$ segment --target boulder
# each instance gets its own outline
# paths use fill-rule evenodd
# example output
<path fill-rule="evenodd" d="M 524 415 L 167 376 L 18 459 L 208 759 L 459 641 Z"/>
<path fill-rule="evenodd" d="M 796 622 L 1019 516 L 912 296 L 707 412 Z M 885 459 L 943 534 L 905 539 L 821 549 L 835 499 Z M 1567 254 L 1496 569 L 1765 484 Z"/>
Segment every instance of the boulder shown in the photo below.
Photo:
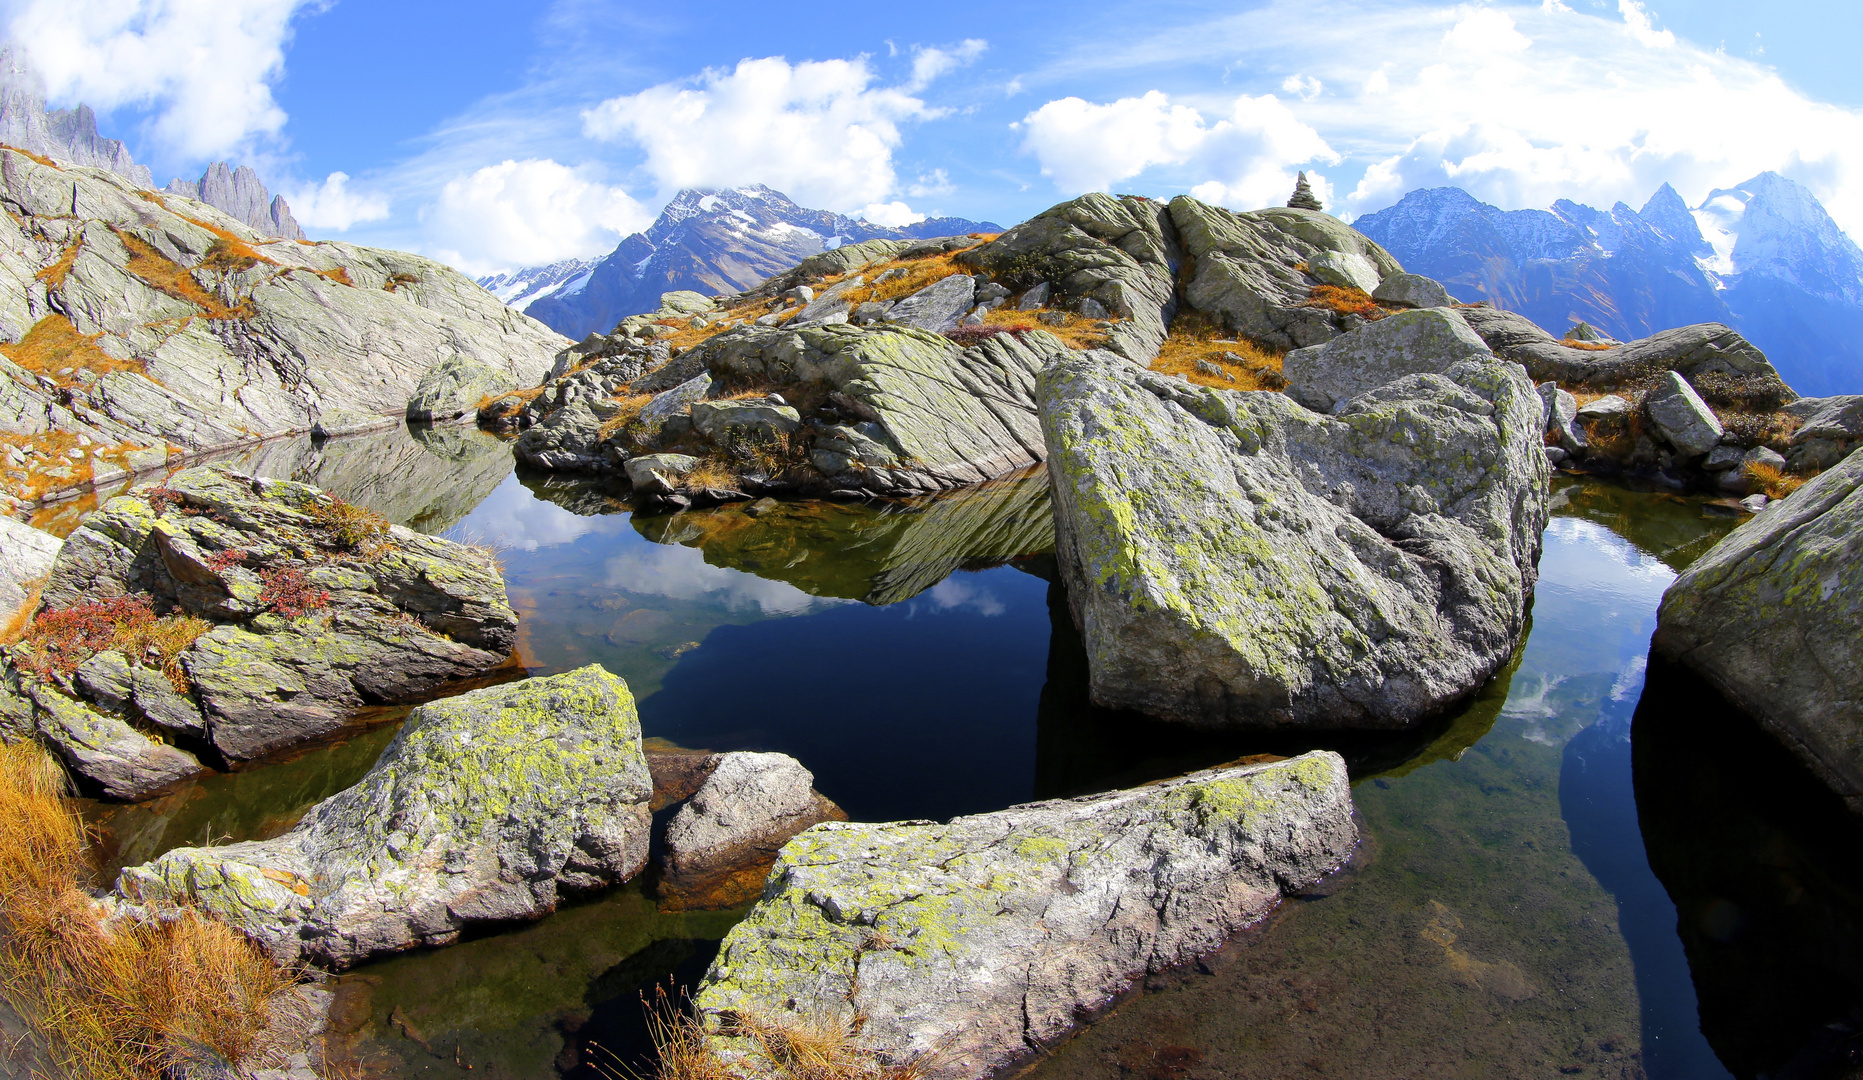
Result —
<path fill-rule="evenodd" d="M 1786 406 L 1784 411 L 1801 422 L 1792 435 L 1792 442 L 1799 444 L 1815 439 L 1858 441 L 1863 440 L 1863 395 L 1843 395 L 1816 399 L 1801 399 Z"/>
<path fill-rule="evenodd" d="M 1317 253 L 1308 262 L 1307 274 L 1324 284 L 1353 289 L 1369 294 L 1374 292 L 1381 283 L 1378 267 L 1366 256 L 1354 252 L 1329 250 Z"/>
<path fill-rule="evenodd" d="M 851 305 L 845 298 L 846 294 L 865 285 L 865 278 L 857 274 L 830 287 L 817 296 L 805 286 L 797 286 L 809 292 L 810 296 L 798 298 L 805 305 L 788 324 L 795 326 L 827 321 L 839 317 L 840 321 L 846 321 Z"/>
<path fill-rule="evenodd" d="M 1632 403 L 1627 399 L 1617 395 L 1605 395 L 1578 407 L 1574 418 L 1581 423 L 1608 422 L 1623 422 L 1628 420 L 1634 410 Z"/>
<path fill-rule="evenodd" d="M 1490 349 L 1451 309 L 1427 309 L 1398 313 L 1360 326 L 1355 330 L 1321 344 L 1291 351 L 1284 359 L 1282 373 L 1288 381 L 1287 393 L 1294 399 L 1321 412 L 1331 411 L 1338 403 L 1412 373 L 1441 373 L 1459 362 L 1492 360 Z"/>
<path fill-rule="evenodd" d="M 1618 340 L 1611 337 L 1584 321 L 1579 321 L 1569 328 L 1563 336 L 1564 340 L 1573 341 L 1581 341 L 1615 345 L 1622 344 Z"/>
<path fill-rule="evenodd" d="M 1683 377 L 1674 371 L 1666 371 L 1645 398 L 1645 408 L 1653 424 L 1663 439 L 1681 455 L 1692 457 L 1706 454 L 1718 444 L 1724 433 L 1722 426 L 1715 414 Z"/>
<path fill-rule="evenodd" d="M 106 798 L 124 801 L 147 800 L 207 771 L 193 754 L 138 731 L 118 717 L 102 713 L 66 696 L 49 684 L 9 671 L 5 682 L 17 687 L 17 692 L 0 685 L 0 696 L 31 702 L 36 733 L 71 770 L 96 787 Z"/>
<path fill-rule="evenodd" d="M 690 415 L 694 432 L 722 447 L 743 440 L 774 445 L 802 428 L 799 412 L 792 407 L 753 400 L 702 401 L 691 406 Z"/>
<path fill-rule="evenodd" d="M 689 290 L 680 290 L 660 294 L 660 312 L 669 315 L 698 315 L 712 311 L 716 306 L 715 300 L 697 292 Z"/>
<path fill-rule="evenodd" d="M 539 423 L 525 430 L 516 440 L 513 450 L 518 460 L 538 468 L 560 471 L 591 471 L 603 466 L 604 423 L 620 409 L 612 400 L 601 398 L 579 398 L 550 413 Z"/>
<path fill-rule="evenodd" d="M 437 363 L 423 375 L 406 404 L 406 418 L 412 421 L 446 420 L 476 414 L 481 400 L 517 389 L 522 385 L 513 372 L 463 357 L 450 357 Z"/>
<path fill-rule="evenodd" d="M 668 823 L 664 834 L 666 872 L 660 884 L 661 899 L 680 909 L 735 907 L 756 900 L 778 851 L 795 835 L 823 821 L 846 821 L 846 813 L 813 789 L 813 775 L 792 757 L 781 753 L 733 752 L 713 756 L 706 765 L 710 772 Z"/>
<path fill-rule="evenodd" d="M 1708 375 L 1732 376 L 1742 381 L 1752 393 L 1762 390 L 1788 402 L 1796 398 L 1763 353 L 1739 334 L 1721 323 L 1706 323 L 1671 329 L 1639 340 L 1601 350 L 1575 348 L 1556 339 L 1519 313 L 1480 306 L 1457 310 L 1498 356 L 1521 363 L 1535 381 L 1554 381 L 1563 386 L 1586 386 L 1604 389 L 1630 385 L 1666 371 L 1674 371 L 1693 383 Z"/>
<path fill-rule="evenodd" d="M 1857 811 L 1863 812 L 1863 625 L 1863 458 L 1854 454 L 1727 535 L 1678 577 L 1664 595 L 1653 645 L 1665 657 L 1688 664 L 1782 741 Z"/>
<path fill-rule="evenodd" d="M 1443 285 L 1428 277 L 1409 273 L 1394 273 L 1384 277 L 1371 293 L 1374 299 L 1382 303 L 1400 304 L 1415 308 L 1453 307 L 1456 302 Z"/>
<path fill-rule="evenodd" d="M 731 1012 L 775 1023 L 823 1024 L 852 1032 L 856 1045 L 886 1062 L 916 1062 L 929 1080 L 958 1080 L 997 1074 L 1057 1041 L 1085 1016 L 1108 1005 L 1137 979 L 1217 949 L 1234 933 L 1263 919 L 1285 895 L 1299 891 L 1348 860 L 1357 840 L 1344 761 L 1322 750 L 1293 759 L 1200 773 L 1128 791 L 1020 806 L 945 823 L 822 824 L 784 847 L 759 903 L 726 937 L 693 1002 L 708 1024 Z M 713 1038 L 725 1055 L 754 1057 L 755 1047 L 725 1031 Z"/>
<path fill-rule="evenodd" d="M 506 600 L 503 581 L 489 555 L 412 531 L 336 501 L 310 485 L 244 476 L 218 466 L 185 470 L 163 484 L 110 500 L 75 531 L 61 550 L 43 594 L 47 608 L 68 608 L 97 597 L 146 596 L 155 610 L 207 618 L 213 626 L 176 657 L 191 690 L 167 697 L 138 691 L 124 717 L 176 730 L 204 730 L 214 747 L 231 760 L 251 758 L 338 729 L 365 705 L 417 701 L 453 679 L 478 674 L 506 660 L 515 639 L 517 615 Z"/>
<path fill-rule="evenodd" d="M 1541 383 L 1538 388 L 1546 418 L 1545 433 L 1557 440 L 1559 446 L 1567 455 L 1582 456 L 1587 447 L 1587 437 L 1584 430 L 1576 424 L 1578 407 L 1575 396 L 1559 387 L 1554 382 Z"/>
<path fill-rule="evenodd" d="M 63 543 L 62 539 L 0 514 L 0 618 L 9 617 L 25 602 L 32 589 L 46 578 Z"/>
<path fill-rule="evenodd" d="M 1282 395 L 1207 389 L 1136 368 L 1106 353 L 1061 356 L 1040 375 L 1038 401 L 1054 488 L 1057 562 L 1088 653 L 1091 695 L 1097 703 L 1204 727 L 1404 727 L 1473 693 L 1510 657 L 1526 619 L 1547 511 L 1542 407 L 1533 387 L 1514 364 L 1463 361 L 1444 372 L 1409 375 L 1349 401 L 1335 417 L 1308 411 Z"/>
<path fill-rule="evenodd" d="M 629 879 L 647 859 L 652 782 L 642 750 L 634 700 L 625 682 L 594 665 L 571 672 L 474 691 L 417 707 L 362 781 L 312 807 L 293 830 L 272 840 L 169 851 L 153 862 L 121 871 L 115 888 L 129 903 L 150 906 L 188 904 L 247 933 L 283 964 L 302 960 L 340 969 L 377 955 L 454 942 L 469 925 L 536 919 L 555 910 L 560 896 Z"/>
<path fill-rule="evenodd" d="M 668 453 L 637 456 L 628 460 L 625 469 L 629 482 L 636 491 L 645 494 L 667 494 L 674 490 L 673 479 L 689 472 L 699 464 L 699 459 L 695 456 Z"/>
<path fill-rule="evenodd" d="M 1048 282 L 1042 280 L 1026 290 L 1017 302 L 1017 309 L 1025 311 L 1039 309 L 1047 304 L 1052 288 Z"/>
<path fill-rule="evenodd" d="M 885 322 L 936 332 L 955 328 L 974 303 L 975 284 L 970 276 L 960 273 L 950 275 L 898 301 L 882 317 Z"/>

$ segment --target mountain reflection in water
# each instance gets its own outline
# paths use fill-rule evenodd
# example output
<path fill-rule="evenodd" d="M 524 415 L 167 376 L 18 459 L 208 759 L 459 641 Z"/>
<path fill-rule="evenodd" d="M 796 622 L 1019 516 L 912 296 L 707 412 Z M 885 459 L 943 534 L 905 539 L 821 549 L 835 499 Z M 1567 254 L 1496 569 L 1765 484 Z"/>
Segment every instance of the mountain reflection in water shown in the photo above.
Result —
<path fill-rule="evenodd" d="M 1353 868 L 1282 908 L 1263 930 L 1187 971 L 1164 973 L 1034 1067 L 1041 1077 L 1557 1076 L 1689 1078 L 1734 1075 L 1828 1075 L 1787 1063 L 1841 1061 L 1856 1023 L 1855 921 L 1863 886 L 1839 871 L 1854 842 L 1844 818 L 1794 833 L 1806 780 L 1761 782 L 1764 742 L 1698 723 L 1699 703 L 1643 679 L 1648 637 L 1661 589 L 1733 524 L 1692 500 L 1560 478 L 1531 627 L 1511 665 L 1460 708 L 1406 735 L 1203 733 L 1093 706 L 1086 696 L 1085 656 L 1053 577 L 1047 489 L 1040 475 L 946 498 L 866 504 L 744 504 L 636 519 L 622 490 L 598 482 L 511 472 L 507 447 L 465 427 L 273 449 L 250 467 L 298 475 L 417 526 L 498 549 L 522 621 L 521 664 L 537 674 L 599 661 L 631 682 L 647 735 L 691 747 L 793 752 L 856 819 L 936 818 L 1135 784 L 1256 754 L 1333 747 L 1348 756 L 1366 845 Z M 669 974 L 695 979 L 740 911 L 661 913 L 650 875 L 533 924 L 371 964 L 337 980 L 339 1038 L 386 1076 L 583 1075 L 596 1045 L 629 1061 L 643 1051 L 637 992 Z M 301 752 L 140 807 L 98 809 L 118 858 L 145 859 L 174 844 L 270 835 L 365 771 L 393 725 Z M 402 478 L 368 471 L 386 461 Z"/>

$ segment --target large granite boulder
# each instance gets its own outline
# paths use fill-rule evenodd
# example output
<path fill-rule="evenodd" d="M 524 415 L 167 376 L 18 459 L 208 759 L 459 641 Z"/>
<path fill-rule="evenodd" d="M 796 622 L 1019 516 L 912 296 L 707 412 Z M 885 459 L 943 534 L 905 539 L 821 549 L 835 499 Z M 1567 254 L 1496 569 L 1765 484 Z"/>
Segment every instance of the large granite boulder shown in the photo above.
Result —
<path fill-rule="evenodd" d="M 128 901 L 143 906 L 190 905 L 247 933 L 283 963 L 305 960 L 338 969 L 384 953 L 451 943 L 470 925 L 536 918 L 555 910 L 561 895 L 626 880 L 647 862 L 652 782 L 641 747 L 635 703 L 625 683 L 595 665 L 564 674 L 478 690 L 416 708 L 363 781 L 314 806 L 293 830 L 273 840 L 177 850 L 119 874 L 117 892 Z"/>
<path fill-rule="evenodd" d="M 1656 386 L 1646 395 L 1645 409 L 1656 430 L 1667 443 L 1683 456 L 1701 456 L 1718 446 L 1723 433 L 1723 427 L 1713 411 L 1688 382 L 1676 371 L 1666 371 L 1657 380 Z"/>
<path fill-rule="evenodd" d="M 0 670 L 0 731 L 11 737 L 38 737 L 75 773 L 107 799 L 134 801 L 154 797 L 206 771 L 195 755 L 135 727 L 118 716 L 95 709 L 60 692 L 55 685 L 18 670 L 9 659 Z"/>
<path fill-rule="evenodd" d="M 937 332 L 954 329 L 963 316 L 969 312 L 974 303 L 975 281 L 968 275 L 955 272 L 894 303 L 880 319 L 885 322 Z M 802 318 L 810 313 L 806 310 L 798 318 L 798 322 L 809 321 Z"/>
<path fill-rule="evenodd" d="M 248 759 L 339 728 L 363 706 L 420 700 L 453 679 L 479 674 L 505 661 L 515 640 L 517 616 L 506 599 L 502 577 L 488 554 L 397 526 L 304 484 L 255 478 L 211 467 L 190 470 L 107 503 L 66 540 L 42 594 L 47 610 L 68 610 L 111 597 L 144 597 L 154 610 L 205 619 L 209 628 L 172 659 L 188 690 L 176 700 L 132 693 L 126 703 L 102 688 L 114 680 L 74 680 L 69 693 L 130 720 L 183 730 L 189 722 L 227 759 Z"/>
<path fill-rule="evenodd" d="M 1443 285 L 1432 279 L 1421 275 L 1408 273 L 1393 273 L 1385 276 L 1371 293 L 1374 300 L 1416 308 L 1452 307 L 1457 303 Z"/>
<path fill-rule="evenodd" d="M 1775 735 L 1859 812 L 1863 812 L 1863 597 L 1863 458 L 1855 454 L 1740 526 L 1684 571 L 1664 594 L 1654 644 L 1660 654 L 1691 666 Z"/>
<path fill-rule="evenodd" d="M 481 399 L 502 394 L 518 388 L 521 382 L 512 372 L 464 357 L 450 357 L 436 364 L 422 376 L 406 406 L 406 418 L 412 421 L 448 420 L 477 413 Z"/>
<path fill-rule="evenodd" d="M 499 300 L 458 272 L 421 256 L 338 243 L 277 242 L 213 207 L 177 194 L 147 192 L 108 170 L 48 163 L 5 148 L 0 161 L 0 337 L 14 357 L 0 363 L 0 432 L 80 434 L 126 461 L 141 454 L 159 465 L 170 446 L 192 454 L 307 430 L 324 413 L 340 409 L 373 415 L 402 414 L 421 380 L 435 365 L 456 359 L 499 370 L 519 385 L 534 385 L 568 341 Z M 90 482 L 90 469 L 60 473 L 40 468 L 23 483 L 74 489 Z"/>
<path fill-rule="evenodd" d="M 1627 386 L 1672 370 L 1697 386 L 1707 376 L 1729 377 L 1745 381 L 1751 394 L 1763 388 L 1787 403 L 1795 398 L 1763 353 L 1731 328 L 1717 322 L 1673 328 L 1642 339 L 1601 349 L 1575 347 L 1555 338 L 1519 313 L 1481 306 L 1458 309 L 1464 319 L 1500 357 L 1521 363 L 1536 381 L 1555 381 L 1562 385 L 1609 389 Z"/>
<path fill-rule="evenodd" d="M 1282 373 L 1288 381 L 1287 395 L 1322 413 L 1359 394 L 1410 374 L 1439 373 L 1462 361 L 1491 359 L 1491 350 L 1452 309 L 1432 308 L 1402 312 L 1374 321 L 1324 343 L 1293 350 L 1284 359 Z"/>
<path fill-rule="evenodd" d="M 1464 361 L 1439 374 L 1410 375 L 1353 399 L 1334 417 L 1311 412 L 1279 394 L 1211 390 L 1138 369 L 1107 353 L 1060 356 L 1040 375 L 1038 400 L 1054 489 L 1058 564 L 1088 655 L 1094 701 L 1206 727 L 1403 727 L 1472 693 L 1508 659 L 1525 624 L 1547 511 L 1542 403 L 1517 364 Z"/>
<path fill-rule="evenodd" d="M 1053 1043 L 1089 1012 L 1108 1004 L 1141 977 L 1217 949 L 1236 931 L 1262 920 L 1286 894 L 1299 891 L 1346 861 L 1357 841 L 1344 761 L 1328 751 L 1294 759 L 1206 772 L 1135 789 L 1071 800 L 1036 803 L 940 823 L 820 824 L 784 847 L 759 904 L 728 934 L 694 1001 L 726 1056 L 755 1055 L 751 1039 L 733 1039 L 727 1018 L 745 1014 L 767 1022 L 834 1026 L 849 1031 L 856 1045 L 884 1062 L 918 1062 L 930 1080 L 987 1077 Z"/>
<path fill-rule="evenodd" d="M 761 894 L 766 875 L 782 847 L 797 834 L 823 821 L 846 821 L 847 814 L 813 788 L 814 775 L 791 756 L 778 753 L 737 751 L 714 755 L 700 765 L 705 777 L 667 823 L 664 834 L 664 875 L 658 887 L 664 908 L 730 908 L 751 902 Z"/>
<path fill-rule="evenodd" d="M 26 600 L 30 590 L 48 576 L 62 543 L 60 538 L 0 514 L 0 618 L 10 617 Z"/>

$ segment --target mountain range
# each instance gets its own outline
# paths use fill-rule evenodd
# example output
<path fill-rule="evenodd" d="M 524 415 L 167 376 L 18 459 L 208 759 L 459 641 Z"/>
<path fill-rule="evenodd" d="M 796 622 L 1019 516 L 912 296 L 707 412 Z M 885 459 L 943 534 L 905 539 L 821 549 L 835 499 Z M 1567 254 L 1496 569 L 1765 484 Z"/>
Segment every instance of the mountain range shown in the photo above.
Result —
<path fill-rule="evenodd" d="M 1672 327 L 1710 321 L 1731 324 L 1765 352 L 1788 382 L 1803 395 L 1863 391 L 1863 250 L 1842 231 L 1808 189 L 1768 171 L 1734 187 L 1715 190 L 1693 209 L 1666 183 L 1638 211 L 1621 202 L 1606 211 L 1562 199 L 1547 210 L 1502 211 L 1454 187 L 1412 191 L 1391 207 L 1356 219 L 1353 226 L 1385 247 L 1411 271 L 1441 280 L 1464 300 L 1484 300 L 1521 313 L 1557 334 L 1580 320 L 1624 341 Z"/>
<path fill-rule="evenodd" d="M 648 230 L 625 237 L 609 255 L 587 260 L 570 260 L 480 278 L 478 282 L 511 305 L 573 339 L 610 329 L 626 316 L 656 310 L 663 292 L 688 289 L 709 295 L 743 290 L 813 254 L 847 243 L 880 238 L 911 239 L 1003 231 L 1000 225 L 952 217 L 931 218 L 903 228 L 890 228 L 827 211 L 803 208 L 782 193 L 760 184 L 726 190 L 687 190 L 677 193 Z"/>
<path fill-rule="evenodd" d="M 81 103 L 70 109 L 47 109 L 43 82 L 20 49 L 10 45 L 0 47 L 0 143 L 61 162 L 107 169 L 145 190 L 156 187 L 150 169 L 135 162 L 124 142 L 100 136 L 92 109 Z M 164 190 L 204 202 L 267 235 L 296 240 L 306 239 L 283 196 L 274 196 L 249 166 L 230 168 L 226 162 L 212 162 L 198 181 L 174 178 Z"/>

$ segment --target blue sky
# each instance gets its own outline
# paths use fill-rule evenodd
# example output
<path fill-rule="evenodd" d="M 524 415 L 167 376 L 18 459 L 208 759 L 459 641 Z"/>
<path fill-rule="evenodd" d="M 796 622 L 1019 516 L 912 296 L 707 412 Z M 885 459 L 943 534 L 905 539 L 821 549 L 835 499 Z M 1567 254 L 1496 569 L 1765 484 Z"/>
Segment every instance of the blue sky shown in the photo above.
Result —
<path fill-rule="evenodd" d="M 1863 224 L 1863 79 L 1852 53 L 1863 36 L 1863 4 L 1807 0 L 1562 0 L 1447 4 L 1390 0 L 944 5 L 651 4 L 573 0 L 537 5 L 339 0 L 10 0 L 6 16 L 60 103 L 87 100 L 163 181 L 219 157 L 254 163 L 316 235 L 425 251 L 475 272 L 600 252 L 648 221 L 676 188 L 767 182 L 803 202 L 892 223 L 943 213 L 1012 223 L 1077 192 L 1099 188 L 1164 195 L 1186 191 L 1244 210 L 1283 199 L 1296 169 L 1313 173 L 1330 207 L 1348 216 L 1381 208 L 1412 188 L 1452 182 L 1504 207 L 1543 206 L 1558 198 L 1638 205 L 1665 180 L 1692 202 L 1767 168 L 1806 182 L 1854 235 Z"/>

